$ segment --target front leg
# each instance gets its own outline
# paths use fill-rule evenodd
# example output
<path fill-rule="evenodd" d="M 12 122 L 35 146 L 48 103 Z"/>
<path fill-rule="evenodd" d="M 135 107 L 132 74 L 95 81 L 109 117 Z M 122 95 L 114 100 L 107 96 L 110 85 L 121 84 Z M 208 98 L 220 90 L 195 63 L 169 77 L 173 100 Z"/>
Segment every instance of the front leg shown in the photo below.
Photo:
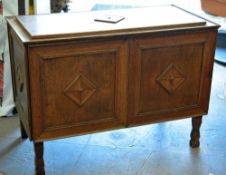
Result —
<path fill-rule="evenodd" d="M 44 147 L 43 142 L 40 142 L 36 143 L 34 142 L 35 157 L 35 165 L 36 175 L 45 175 L 44 162 L 43 155 Z"/>
<path fill-rule="evenodd" d="M 199 117 L 193 117 L 192 120 L 192 130 L 190 136 L 191 136 L 190 145 L 192 148 L 197 147 L 199 147 L 200 143 L 199 141 L 200 135 L 200 129 L 202 121 L 202 116 L 197 116 Z"/>

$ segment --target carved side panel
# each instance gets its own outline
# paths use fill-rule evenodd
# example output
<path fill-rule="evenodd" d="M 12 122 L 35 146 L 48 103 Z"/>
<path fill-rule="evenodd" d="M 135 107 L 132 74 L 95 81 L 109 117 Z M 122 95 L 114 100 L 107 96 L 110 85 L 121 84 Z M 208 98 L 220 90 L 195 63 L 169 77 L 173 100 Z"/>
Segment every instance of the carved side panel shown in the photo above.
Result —
<path fill-rule="evenodd" d="M 181 115 L 190 115 L 192 110 L 195 109 L 200 110 L 202 91 L 204 76 L 204 55 L 206 43 L 204 35 L 199 36 L 191 35 L 181 35 L 177 36 L 164 37 L 160 38 L 154 37 L 149 39 L 145 38 L 135 40 L 132 47 L 133 53 L 130 64 L 130 70 L 129 87 L 133 87 L 129 91 L 130 104 L 129 105 L 130 117 L 132 121 L 136 121 L 136 119 L 140 121 L 147 119 L 147 121 L 156 121 L 169 114 L 172 118 Z"/>
<path fill-rule="evenodd" d="M 12 81 L 13 79 L 14 96 L 17 109 L 19 113 L 20 119 L 23 124 L 24 127 L 29 137 L 30 135 L 30 116 L 28 106 L 29 106 L 28 95 L 28 88 L 27 71 L 26 50 L 24 46 L 22 44 L 17 38 L 18 37 L 14 37 L 14 33 L 10 33 L 10 50 L 12 69 L 12 77 L 13 75 Z"/>
<path fill-rule="evenodd" d="M 38 119 L 34 118 L 34 122 L 36 120 L 42 124 L 41 133 L 46 134 L 51 131 L 57 131 L 63 128 L 69 132 L 73 130 L 73 134 L 81 132 L 81 130 L 94 127 L 90 130 L 97 130 L 97 128 L 103 128 L 109 125 L 123 125 L 126 110 L 121 108 L 126 105 L 125 100 L 126 88 L 125 90 L 126 81 L 122 81 L 126 75 L 122 72 L 126 72 L 126 64 L 122 63 L 127 59 L 126 52 L 126 45 L 121 42 L 114 42 L 107 44 L 95 42 L 93 43 L 84 43 L 72 45 L 64 45 L 43 47 L 33 49 L 34 62 L 32 63 L 32 67 L 37 66 L 39 67 L 32 69 L 34 71 L 33 78 L 38 81 L 36 84 L 32 85 L 35 91 L 34 96 L 40 103 L 35 106 L 41 109 L 41 122 L 38 118 L 37 113 L 33 113 Z"/>

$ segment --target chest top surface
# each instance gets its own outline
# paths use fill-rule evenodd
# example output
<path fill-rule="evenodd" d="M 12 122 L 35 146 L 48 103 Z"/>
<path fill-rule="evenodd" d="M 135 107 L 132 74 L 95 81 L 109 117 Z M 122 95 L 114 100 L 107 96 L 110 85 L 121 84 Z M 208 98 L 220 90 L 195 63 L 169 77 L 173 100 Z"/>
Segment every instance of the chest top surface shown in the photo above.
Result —
<path fill-rule="evenodd" d="M 165 5 L 163 6 L 156 6 L 144 7 L 128 9 L 110 10 L 94 11 L 71 13 L 67 13 L 39 15 L 23 16 L 18 16 L 12 19 L 8 20 L 12 27 L 17 29 L 17 31 L 25 33 L 23 36 L 26 36 L 21 40 L 33 41 L 35 40 L 71 37 L 76 38 L 99 36 L 110 36 L 127 34 L 134 33 L 145 32 L 174 29 L 211 26 L 216 25 L 209 22 L 178 7 L 173 5 Z M 95 19 L 100 18 L 105 18 L 109 15 L 112 17 L 119 16 L 124 18 L 124 19 L 116 23 L 103 22 L 95 21 Z"/>
<path fill-rule="evenodd" d="M 28 16 L 19 16 L 18 19 L 21 24 L 29 34 L 33 38 L 38 38 L 46 36 L 51 36 L 69 34 L 84 34 L 93 33 L 110 32 L 120 30 L 133 30 L 145 28 L 173 28 L 175 27 L 204 25 L 205 21 L 178 8 L 170 5 L 164 6 L 155 6 L 142 8 L 126 9 L 102 11 L 96 11 L 75 13 L 59 14 L 40 15 Z M 98 22 L 93 19 L 105 17 L 103 15 L 109 15 L 126 17 L 123 20 L 115 24 L 103 22 Z"/>

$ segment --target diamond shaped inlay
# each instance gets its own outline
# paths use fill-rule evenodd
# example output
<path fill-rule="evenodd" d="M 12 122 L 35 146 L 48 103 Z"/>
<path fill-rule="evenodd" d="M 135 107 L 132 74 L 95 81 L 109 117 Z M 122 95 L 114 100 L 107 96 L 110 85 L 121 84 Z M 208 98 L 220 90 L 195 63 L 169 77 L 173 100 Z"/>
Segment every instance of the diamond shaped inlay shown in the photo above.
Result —
<path fill-rule="evenodd" d="M 72 101 L 81 106 L 94 94 L 96 90 L 96 86 L 87 78 L 84 75 L 80 74 L 65 88 L 64 92 L 65 94 L 65 95 L 71 99 Z"/>
<path fill-rule="evenodd" d="M 185 78 L 185 77 L 181 72 L 174 64 L 171 64 L 158 76 L 157 81 L 167 92 L 171 94 L 184 82 Z"/>

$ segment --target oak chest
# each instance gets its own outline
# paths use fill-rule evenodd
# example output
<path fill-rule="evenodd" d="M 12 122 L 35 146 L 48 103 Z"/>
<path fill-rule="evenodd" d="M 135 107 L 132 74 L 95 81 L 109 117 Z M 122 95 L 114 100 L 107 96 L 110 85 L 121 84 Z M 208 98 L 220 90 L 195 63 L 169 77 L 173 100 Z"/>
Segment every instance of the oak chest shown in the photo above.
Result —
<path fill-rule="evenodd" d="M 34 143 L 36 159 L 36 174 L 44 174 L 43 147 L 43 141 L 53 139 L 107 130 L 191 117 L 193 126 L 190 143 L 192 147 L 199 146 L 199 131 L 202 115 L 207 114 L 208 110 L 217 29 L 217 25 L 190 13 L 178 7 L 169 5 L 144 8 L 64 14 L 59 14 L 32 16 L 20 16 L 8 18 L 8 28 L 15 100 L 21 123 L 22 138 L 29 137 Z M 120 17 L 125 18 L 115 23 L 95 21 L 95 19 L 104 18 L 109 20 Z"/>

